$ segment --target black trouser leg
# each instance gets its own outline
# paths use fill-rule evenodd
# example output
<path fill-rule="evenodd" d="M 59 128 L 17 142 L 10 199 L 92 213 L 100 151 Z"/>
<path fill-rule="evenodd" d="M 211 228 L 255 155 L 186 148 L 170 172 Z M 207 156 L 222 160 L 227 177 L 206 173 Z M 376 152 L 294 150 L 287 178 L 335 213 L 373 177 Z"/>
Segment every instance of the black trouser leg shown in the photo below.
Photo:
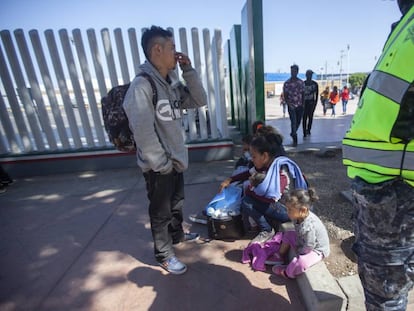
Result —
<path fill-rule="evenodd" d="M 151 230 L 154 242 L 154 251 L 157 261 L 161 262 L 173 256 L 174 252 L 172 245 L 173 241 L 178 241 L 182 239 L 184 235 L 182 226 L 183 216 L 182 211 L 184 199 L 184 181 L 183 174 L 173 171 L 172 173 L 163 175 L 151 171 L 143 174 L 146 181 L 147 192 L 148 198 L 150 202 L 149 207 L 149 213 L 151 225 Z"/>

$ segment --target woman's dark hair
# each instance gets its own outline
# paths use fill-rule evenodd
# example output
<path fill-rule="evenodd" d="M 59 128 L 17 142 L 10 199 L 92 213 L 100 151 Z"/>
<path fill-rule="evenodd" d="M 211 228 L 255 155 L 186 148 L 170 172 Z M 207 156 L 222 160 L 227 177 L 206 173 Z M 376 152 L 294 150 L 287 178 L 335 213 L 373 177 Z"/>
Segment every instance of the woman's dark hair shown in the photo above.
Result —
<path fill-rule="evenodd" d="M 260 153 L 268 152 L 271 157 L 275 157 L 282 156 L 286 155 L 283 145 L 283 137 L 276 129 L 271 126 L 263 126 L 259 128 L 256 134 L 251 141 L 250 146 L 252 147 Z"/>
<path fill-rule="evenodd" d="M 155 43 L 160 43 L 156 41 L 158 38 L 162 38 L 166 39 L 173 38 L 173 33 L 158 26 L 151 26 L 151 28 L 146 28 L 143 32 L 141 39 L 141 45 L 145 56 L 147 60 L 149 60 L 151 47 L 152 48 L 153 47 Z"/>

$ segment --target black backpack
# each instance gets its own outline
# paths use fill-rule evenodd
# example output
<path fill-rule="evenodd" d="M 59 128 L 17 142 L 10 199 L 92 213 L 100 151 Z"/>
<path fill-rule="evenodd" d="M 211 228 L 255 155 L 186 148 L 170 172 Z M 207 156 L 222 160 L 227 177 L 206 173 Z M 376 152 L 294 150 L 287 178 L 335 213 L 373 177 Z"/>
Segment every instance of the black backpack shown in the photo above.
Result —
<path fill-rule="evenodd" d="M 111 89 L 106 96 L 101 99 L 102 113 L 104 126 L 110 141 L 113 143 L 117 150 L 125 152 L 131 152 L 136 150 L 136 144 L 134 140 L 133 134 L 129 126 L 129 122 L 126 114 L 123 108 L 123 103 L 125 95 L 131 83 L 117 86 Z M 142 72 L 136 76 L 141 76 L 147 79 L 151 85 L 153 93 L 153 104 L 155 108 L 157 100 L 157 90 L 154 81 L 148 73 Z"/>

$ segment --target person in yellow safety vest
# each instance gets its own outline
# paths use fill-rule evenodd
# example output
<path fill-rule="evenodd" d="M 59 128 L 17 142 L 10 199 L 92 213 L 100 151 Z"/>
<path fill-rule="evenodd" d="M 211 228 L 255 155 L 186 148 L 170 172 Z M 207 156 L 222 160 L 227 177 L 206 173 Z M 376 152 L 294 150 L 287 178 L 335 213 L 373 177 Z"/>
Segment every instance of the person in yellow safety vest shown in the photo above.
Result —
<path fill-rule="evenodd" d="M 414 0 L 398 0 L 399 9 L 403 15 L 400 21 L 394 24 L 377 64 L 365 83 L 352 123 L 343 140 L 343 163 L 347 168 L 348 176 L 353 179 L 352 185 L 354 205 L 355 241 L 353 248 L 358 257 L 358 271 L 364 289 L 366 310 L 406 310 L 408 293 L 413 288 L 414 278 L 414 98 Z"/>

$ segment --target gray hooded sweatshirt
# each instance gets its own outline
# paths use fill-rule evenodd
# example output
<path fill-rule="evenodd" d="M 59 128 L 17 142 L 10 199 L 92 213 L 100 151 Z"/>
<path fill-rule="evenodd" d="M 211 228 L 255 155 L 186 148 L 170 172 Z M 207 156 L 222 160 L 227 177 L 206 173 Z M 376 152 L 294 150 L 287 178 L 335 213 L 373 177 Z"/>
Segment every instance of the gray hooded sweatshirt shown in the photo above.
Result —
<path fill-rule="evenodd" d="M 201 107 L 207 105 L 207 96 L 197 72 L 189 65 L 184 68 L 182 76 L 185 81 L 186 87 L 181 83 L 174 71 L 169 71 L 167 82 L 149 61 L 147 61 L 139 67 L 140 71 L 146 72 L 153 78 L 157 91 L 157 102 L 154 108 L 153 99 L 153 91 L 150 83 L 146 78 L 139 76 L 134 78 L 125 96 L 123 106 L 129 121 L 130 128 L 133 133 L 137 148 L 137 163 L 144 173 L 150 170 L 164 174 L 171 172 L 173 168 L 178 172 L 183 172 L 188 166 L 188 152 L 184 142 L 184 132 L 182 126 L 182 109 Z"/>

